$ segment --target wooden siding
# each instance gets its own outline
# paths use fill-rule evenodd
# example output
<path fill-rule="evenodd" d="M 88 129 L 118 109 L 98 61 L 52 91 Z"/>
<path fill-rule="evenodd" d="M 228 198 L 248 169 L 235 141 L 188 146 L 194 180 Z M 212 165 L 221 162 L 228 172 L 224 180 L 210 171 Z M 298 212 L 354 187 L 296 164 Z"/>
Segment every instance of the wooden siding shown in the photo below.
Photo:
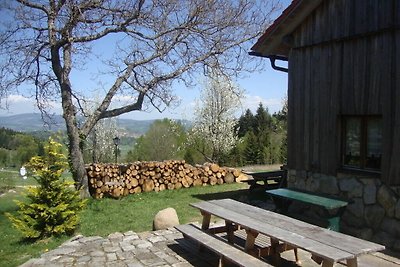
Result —
<path fill-rule="evenodd" d="M 400 184 L 400 113 L 400 33 L 399 29 L 400 1 L 378 0 L 339 0 L 335 1 L 326 1 L 293 33 L 295 44 L 289 55 L 289 85 L 288 166 L 293 169 L 320 172 L 334 176 L 341 165 L 341 144 L 340 115 L 383 115 L 382 179 L 391 184 Z"/>
<path fill-rule="evenodd" d="M 376 32 L 390 29 L 399 26 L 399 15 L 400 3 L 396 0 L 331 0 L 327 1 L 325 0 L 298 28 L 294 34 L 294 47 L 302 47 L 319 43 L 330 42 L 347 38 L 356 38 L 359 36 L 371 34 Z"/>

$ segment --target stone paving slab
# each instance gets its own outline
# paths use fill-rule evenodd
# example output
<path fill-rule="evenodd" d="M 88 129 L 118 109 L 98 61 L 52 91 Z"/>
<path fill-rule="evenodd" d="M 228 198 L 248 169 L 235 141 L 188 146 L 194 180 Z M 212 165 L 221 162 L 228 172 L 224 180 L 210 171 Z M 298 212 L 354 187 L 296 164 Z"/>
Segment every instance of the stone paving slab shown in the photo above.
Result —
<path fill-rule="evenodd" d="M 74 237 L 55 249 L 46 253 L 42 254 L 40 258 L 30 260 L 22 265 L 23 267 L 38 266 L 124 266 L 132 267 L 149 266 L 171 266 L 175 267 L 192 266 L 187 260 L 179 255 L 169 247 L 178 245 L 176 240 L 182 239 L 182 235 L 172 228 L 167 230 L 149 232 L 138 234 L 131 231 L 124 233 L 118 233 L 110 234 L 107 238 L 99 237 L 86 237 L 79 235 Z"/>
<path fill-rule="evenodd" d="M 38 267 L 44 266 L 54 267 L 81 266 L 89 267 L 94 266 L 133 267 L 152 266 L 185 267 L 194 266 L 198 267 L 217 266 L 218 258 L 210 252 L 198 252 L 196 245 L 183 239 L 183 235 L 173 228 L 165 230 L 151 232 L 137 233 L 131 231 L 124 233 L 114 233 L 105 238 L 97 236 L 91 237 L 85 237 L 81 235 L 76 236 L 62 244 L 57 248 L 46 253 L 42 254 L 40 258 L 32 259 L 22 265 L 24 267 L 29 267 L 33 266 Z M 366 255 L 360 258 L 359 263 L 360 267 L 372 266 L 389 267 L 400 266 L 400 261 L 398 258 L 381 253 L 377 253 L 373 255 Z M 306 267 L 320 266 L 310 259 L 310 254 L 299 249 L 299 254 L 301 261 L 301 266 Z M 281 254 L 284 261 L 282 266 L 297 266 L 294 262 L 294 255 L 292 251 L 288 251 Z M 335 264 L 335 266 L 344 266 L 339 264 Z"/>

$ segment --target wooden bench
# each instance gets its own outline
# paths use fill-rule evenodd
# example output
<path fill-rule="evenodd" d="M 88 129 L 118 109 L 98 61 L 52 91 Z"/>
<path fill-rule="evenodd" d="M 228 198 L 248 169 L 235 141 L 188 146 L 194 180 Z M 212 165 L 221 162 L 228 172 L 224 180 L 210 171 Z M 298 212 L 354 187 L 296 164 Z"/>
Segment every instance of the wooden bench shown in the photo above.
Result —
<path fill-rule="evenodd" d="M 271 196 L 275 204 L 278 211 L 285 214 L 288 214 L 288 208 L 292 202 L 299 202 L 304 203 L 308 205 L 315 206 L 322 208 L 324 212 L 322 219 L 327 222 L 327 228 L 335 231 L 339 231 L 340 226 L 340 218 L 349 202 L 332 196 L 322 195 L 312 192 L 296 190 L 294 189 L 281 188 L 279 189 L 267 190 L 266 193 Z"/>
<path fill-rule="evenodd" d="M 285 187 L 286 185 L 286 171 L 284 170 L 279 170 L 279 171 L 257 172 L 251 172 L 241 171 L 245 174 L 252 176 L 252 179 L 243 180 L 241 181 L 250 185 L 250 189 L 251 191 L 255 189 L 260 188 L 264 190 Z"/>
<path fill-rule="evenodd" d="M 257 258 L 219 239 L 215 236 L 209 234 L 203 231 L 197 227 L 191 224 L 186 224 L 184 225 L 179 225 L 174 227 L 183 234 L 185 238 L 189 238 L 199 243 L 200 245 L 205 247 L 216 253 L 220 258 L 219 262 L 219 266 L 223 266 L 224 262 L 227 261 L 237 264 L 239 266 L 250 267 L 254 266 L 255 267 L 261 266 L 269 267 L 273 266 Z"/>

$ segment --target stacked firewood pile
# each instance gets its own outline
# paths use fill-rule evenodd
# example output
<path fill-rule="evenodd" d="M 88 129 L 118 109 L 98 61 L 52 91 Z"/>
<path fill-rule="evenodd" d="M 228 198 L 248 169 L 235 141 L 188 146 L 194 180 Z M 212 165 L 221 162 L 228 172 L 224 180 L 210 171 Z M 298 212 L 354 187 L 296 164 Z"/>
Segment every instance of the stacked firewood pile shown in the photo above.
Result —
<path fill-rule="evenodd" d="M 93 197 L 97 198 L 101 198 L 105 196 L 118 197 L 142 192 L 170 190 L 195 186 L 212 185 L 237 182 L 240 178 L 242 173 L 237 169 L 221 167 L 216 164 L 209 164 L 193 166 L 182 161 L 171 160 L 162 162 L 137 162 L 130 164 L 119 165 L 115 164 L 92 164 L 87 166 L 86 169 L 89 181 L 89 188 Z"/>

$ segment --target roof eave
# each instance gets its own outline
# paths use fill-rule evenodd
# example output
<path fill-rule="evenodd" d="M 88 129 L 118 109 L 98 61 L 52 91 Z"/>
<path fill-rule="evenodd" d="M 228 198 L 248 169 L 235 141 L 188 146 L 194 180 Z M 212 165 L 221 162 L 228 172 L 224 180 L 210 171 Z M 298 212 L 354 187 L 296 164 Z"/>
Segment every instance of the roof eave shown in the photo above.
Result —
<path fill-rule="evenodd" d="M 291 46 L 286 37 L 290 35 L 321 3 L 324 0 L 293 0 L 291 3 L 265 32 L 252 47 L 251 50 L 263 56 L 277 55 L 280 56 L 288 57 Z"/>

